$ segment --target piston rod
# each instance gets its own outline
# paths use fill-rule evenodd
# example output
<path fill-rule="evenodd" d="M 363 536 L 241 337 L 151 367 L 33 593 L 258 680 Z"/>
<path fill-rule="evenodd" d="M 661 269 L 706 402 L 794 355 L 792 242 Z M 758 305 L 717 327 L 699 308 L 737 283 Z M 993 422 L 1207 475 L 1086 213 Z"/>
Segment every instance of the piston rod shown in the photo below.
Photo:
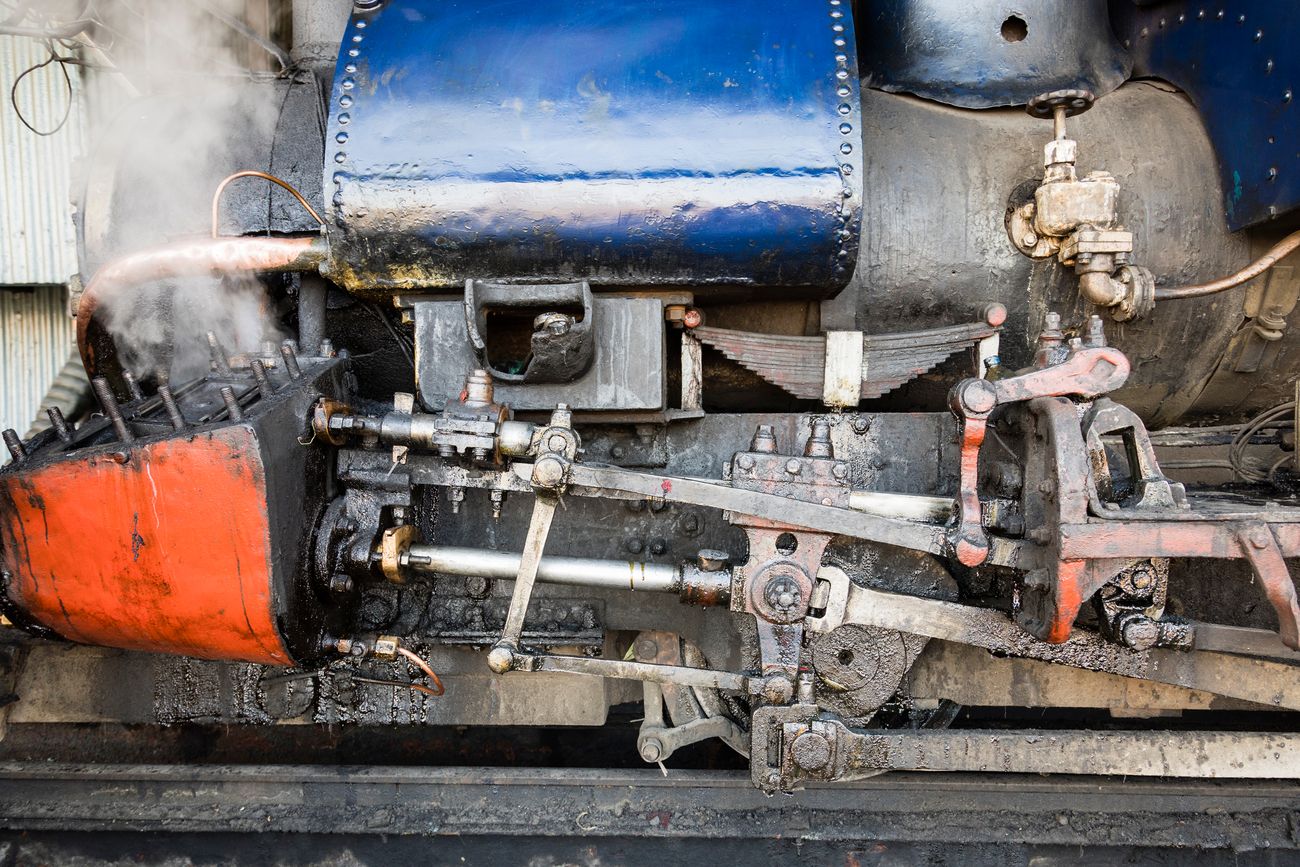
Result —
<path fill-rule="evenodd" d="M 679 567 L 663 564 L 601 559 L 543 556 L 538 567 L 537 580 L 548 583 L 577 586 L 677 593 L 682 590 L 682 571 Z M 414 544 L 407 549 L 402 564 L 415 572 L 508 579 L 515 579 L 520 561 L 520 554 L 461 547 Z"/>

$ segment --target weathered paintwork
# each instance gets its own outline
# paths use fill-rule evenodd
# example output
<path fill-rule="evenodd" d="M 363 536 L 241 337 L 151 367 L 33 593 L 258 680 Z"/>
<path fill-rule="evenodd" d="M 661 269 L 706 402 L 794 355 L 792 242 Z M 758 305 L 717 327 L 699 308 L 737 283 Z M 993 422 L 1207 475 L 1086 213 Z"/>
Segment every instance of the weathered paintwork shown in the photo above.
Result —
<path fill-rule="evenodd" d="M 6 589 L 9 602 L 43 626 L 68 639 L 89 644 L 281 665 L 292 661 L 276 626 L 265 468 L 252 429 L 232 426 L 188 438 L 166 439 L 134 447 L 124 464 L 103 450 L 87 457 L 56 462 L 0 476 L 0 562 L 10 575 Z"/>
<path fill-rule="evenodd" d="M 1133 54 L 1136 74 L 1164 78 L 1186 91 L 1199 110 L 1218 156 L 1224 211 L 1232 230 L 1267 222 L 1300 206 L 1300 54 L 1295 45 L 1300 36 L 1300 4 L 1275 0 L 1233 0 L 1212 5 L 1179 0 L 1143 7 L 1128 3 L 1115 3 L 1115 29 Z"/>
<path fill-rule="evenodd" d="M 844 286 L 855 267 L 861 194 L 858 87 L 853 27 L 848 0 L 788 3 L 783 0 L 658 0 L 629 4 L 507 0 L 487 4 L 465 0 L 394 0 L 372 9 L 358 8 L 346 30 L 331 97 L 325 168 L 333 279 L 354 291 L 378 295 L 407 288 L 463 287 L 466 277 L 554 283 L 588 278 L 594 285 L 725 284 L 814 287 L 826 293 Z"/>
<path fill-rule="evenodd" d="M 1106 0 L 1019 0 L 1014 5 L 1001 0 L 866 0 L 859 5 L 860 28 L 867 33 L 871 50 L 863 53 L 862 74 L 872 87 L 891 92 L 906 92 L 950 105 L 971 108 L 1023 105 L 1039 94 L 1062 89 L 1087 89 L 1101 97 L 1127 80 L 1132 64 L 1110 30 Z"/>

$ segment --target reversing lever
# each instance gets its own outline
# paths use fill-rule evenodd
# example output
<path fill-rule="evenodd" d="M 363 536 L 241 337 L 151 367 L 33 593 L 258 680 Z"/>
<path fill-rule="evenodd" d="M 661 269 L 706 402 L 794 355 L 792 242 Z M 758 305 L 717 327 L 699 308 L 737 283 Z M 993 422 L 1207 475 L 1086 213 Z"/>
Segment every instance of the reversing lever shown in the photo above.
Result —
<path fill-rule="evenodd" d="M 1037 398 L 1054 397 L 1094 398 L 1120 388 L 1130 372 L 1130 363 L 1121 351 L 1105 346 L 1085 347 L 1073 340 L 1065 360 L 1001 380 L 967 379 L 954 386 L 949 396 L 949 405 L 959 422 L 960 464 L 958 503 L 958 523 L 948 540 L 958 561 L 967 566 L 977 566 L 987 559 L 990 547 L 989 537 L 983 526 L 977 487 L 979 449 L 985 437 L 988 418 L 996 407 Z"/>

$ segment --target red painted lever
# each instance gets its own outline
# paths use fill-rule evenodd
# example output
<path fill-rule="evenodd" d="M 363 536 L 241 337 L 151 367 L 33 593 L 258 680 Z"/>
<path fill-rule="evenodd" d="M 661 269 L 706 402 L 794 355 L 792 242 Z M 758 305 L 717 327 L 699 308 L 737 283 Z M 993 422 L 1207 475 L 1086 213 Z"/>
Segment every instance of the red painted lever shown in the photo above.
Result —
<path fill-rule="evenodd" d="M 984 562 L 989 552 L 988 536 L 983 526 L 977 486 L 979 449 L 985 437 L 988 417 L 996 407 L 1043 397 L 1071 397 L 1094 398 L 1120 388 L 1129 376 L 1130 364 L 1124 353 L 1111 347 L 1076 348 L 1060 363 L 997 381 L 966 379 L 954 386 L 949 396 L 950 408 L 959 420 L 960 464 L 958 503 L 959 522 L 950 539 L 956 559 L 964 565 L 976 566 Z"/>

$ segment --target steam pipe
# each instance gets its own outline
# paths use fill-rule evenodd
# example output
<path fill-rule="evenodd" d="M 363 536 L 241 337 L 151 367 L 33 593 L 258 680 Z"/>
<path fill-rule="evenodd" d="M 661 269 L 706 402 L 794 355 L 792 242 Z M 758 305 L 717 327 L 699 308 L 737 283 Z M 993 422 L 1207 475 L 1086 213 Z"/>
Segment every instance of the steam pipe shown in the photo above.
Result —
<path fill-rule="evenodd" d="M 91 377 L 107 375 L 101 367 L 116 363 L 116 349 L 111 336 L 97 318 L 100 306 L 105 300 L 145 282 L 194 276 L 213 276 L 236 272 L 312 271 L 328 257 L 328 243 L 324 237 L 270 237 L 248 236 L 185 241 L 124 256 L 102 266 L 86 287 L 78 306 L 76 332 L 78 346 L 84 366 Z M 107 348 L 109 358 L 101 358 Z"/>
<path fill-rule="evenodd" d="M 1300 247 L 1300 229 L 1287 236 L 1271 248 L 1261 257 L 1236 273 L 1214 282 L 1178 287 L 1155 288 L 1155 297 L 1156 301 L 1206 296 L 1236 287 L 1260 275 Z"/>

